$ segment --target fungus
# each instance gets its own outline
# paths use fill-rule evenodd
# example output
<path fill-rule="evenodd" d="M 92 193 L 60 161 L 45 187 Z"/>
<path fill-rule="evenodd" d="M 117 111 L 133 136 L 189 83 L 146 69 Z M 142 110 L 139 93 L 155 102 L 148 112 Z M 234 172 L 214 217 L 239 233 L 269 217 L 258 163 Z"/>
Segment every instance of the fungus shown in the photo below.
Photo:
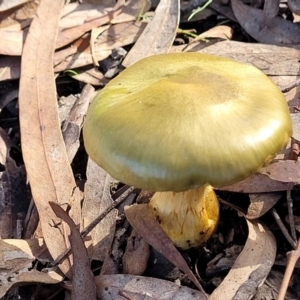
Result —
<path fill-rule="evenodd" d="M 150 202 L 149 206 L 164 230 L 178 247 L 185 248 L 198 246 L 212 234 L 217 224 L 219 213 L 218 202 L 212 187 L 222 187 L 242 180 L 270 162 L 287 143 L 292 131 L 288 107 L 284 97 L 275 84 L 257 68 L 228 59 L 211 55 L 196 53 L 177 53 L 152 56 L 141 60 L 125 70 L 102 89 L 91 103 L 83 128 L 84 141 L 87 152 L 93 160 L 113 177 L 124 183 L 143 189 L 156 191 Z"/>

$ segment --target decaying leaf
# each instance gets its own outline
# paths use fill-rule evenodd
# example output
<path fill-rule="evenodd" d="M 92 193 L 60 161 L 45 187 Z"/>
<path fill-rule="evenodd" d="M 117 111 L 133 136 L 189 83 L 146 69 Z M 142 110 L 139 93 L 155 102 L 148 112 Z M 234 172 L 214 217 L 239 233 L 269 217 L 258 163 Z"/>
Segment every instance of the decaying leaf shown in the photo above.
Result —
<path fill-rule="evenodd" d="M 97 289 L 97 295 L 99 299 L 106 300 L 122 300 L 126 299 L 143 300 L 175 300 L 203 300 L 207 299 L 206 294 L 171 282 L 163 280 L 138 276 L 118 274 L 119 275 L 104 275 L 96 276 L 95 278 Z M 219 300 L 224 298 L 220 298 Z"/>
<path fill-rule="evenodd" d="M 275 260 L 276 252 L 276 242 L 274 237 L 267 227 L 258 221 L 247 221 L 249 232 L 247 241 L 243 250 L 238 257 L 229 273 L 222 282 L 209 297 L 210 300 L 233 300 L 250 299 L 255 293 L 259 285 L 261 285 L 267 276 Z"/>
<path fill-rule="evenodd" d="M 81 129 L 83 122 L 84 117 L 86 114 L 89 104 L 93 97 L 95 90 L 91 85 L 86 85 L 82 90 L 80 97 L 77 99 L 72 107 L 70 112 L 67 117 L 64 121 L 62 128 L 63 139 L 64 139 L 66 145 L 66 149 L 70 163 L 72 162 L 78 149 L 80 146 L 80 141 L 79 141 Z"/>
<path fill-rule="evenodd" d="M 123 273 L 126 274 L 137 275 L 141 275 L 145 272 L 150 254 L 149 244 L 133 229 L 131 235 L 127 240 L 127 244 L 125 252 L 122 258 L 123 269 Z"/>
<path fill-rule="evenodd" d="M 248 177 L 244 180 L 234 184 L 220 188 L 220 190 L 228 191 L 232 192 L 251 193 L 259 193 L 270 192 L 285 191 L 289 189 L 293 189 L 294 183 L 290 182 L 283 182 L 271 179 L 271 178 L 265 175 L 261 174 L 257 173 L 259 174 L 255 174 Z"/>
<path fill-rule="evenodd" d="M 239 0 L 232 0 L 231 2 L 233 11 L 235 16 L 239 23 L 245 30 L 249 34 L 255 39 L 261 43 L 282 45 L 280 44 L 295 44 L 300 43 L 300 28 L 299 24 L 295 24 L 287 20 L 277 16 L 268 21 L 268 23 L 262 28 L 260 28 L 261 24 L 264 24 L 265 18 L 264 11 L 244 4 Z"/>
<path fill-rule="evenodd" d="M 110 187 L 113 180 L 111 176 L 90 159 L 89 159 L 87 167 L 87 181 L 85 185 L 85 195 L 82 213 L 83 217 L 82 218 L 83 227 L 85 227 L 89 224 L 106 209 L 111 205 L 113 201 L 110 196 Z M 99 223 L 91 233 L 92 243 L 92 258 L 103 262 L 110 248 L 114 237 L 116 223 L 117 211 L 115 208 Z"/>
<path fill-rule="evenodd" d="M 74 260 L 72 268 L 73 277 L 72 280 L 72 299 L 83 299 L 96 300 L 96 290 L 93 273 L 90 268 L 90 261 L 85 247 L 78 228 L 73 221 L 69 216 L 66 211 L 62 209 L 59 205 L 53 202 L 49 202 L 50 205 L 57 217 L 61 219 L 68 224 L 71 232 L 69 237 Z"/>
<path fill-rule="evenodd" d="M 123 62 L 123 66 L 128 67 L 134 63 L 145 57 L 152 55 L 168 52 L 175 38 L 177 28 L 179 21 L 179 0 L 161 0 L 158 5 L 156 9 L 155 14 L 151 22 L 147 26 L 140 37 L 136 42 L 128 54 L 125 58 Z"/>
<path fill-rule="evenodd" d="M 265 167 L 260 170 L 260 173 L 266 175 L 270 178 L 277 181 L 299 184 L 300 182 L 300 162 L 292 160 L 280 160 L 278 161 L 273 163 Z"/>
<path fill-rule="evenodd" d="M 99 18 L 105 15 L 114 8 L 114 7 L 101 4 L 93 4 L 73 2 L 65 5 L 61 15 L 62 17 L 59 24 L 60 28 L 70 28 L 78 26 L 83 24 L 88 21 Z"/>
<path fill-rule="evenodd" d="M 80 205 L 81 195 L 76 185 L 66 152 L 63 140 L 58 117 L 55 85 L 52 61 L 61 10 L 64 4 L 63 0 L 56 1 L 48 0 L 42 0 L 38 9 L 37 14 L 32 23 L 24 46 L 22 58 L 22 77 L 20 81 L 19 104 L 22 148 L 24 161 L 34 201 L 39 212 L 44 239 L 49 248 L 50 253 L 54 258 L 61 254 L 69 246 L 66 244 L 69 231 L 66 225 L 62 224 L 50 208 L 48 201 L 56 202 L 62 205 L 68 204 L 71 208 L 70 215 L 77 225 L 80 219 Z M 67 259 L 59 266 L 66 275 L 71 267 Z M 47 39 L 42 38 L 47 35 Z"/>
<path fill-rule="evenodd" d="M 32 268 L 32 262 L 37 258 L 48 262 L 51 258 L 42 239 L 32 239 L 28 240 L 12 239 L 0 240 L 0 266 L 1 270 L 0 277 L 0 298 L 2 298 L 9 289 L 15 286 L 31 283 L 35 283 L 54 284 L 62 281 L 64 277 L 53 271 L 47 273 L 38 271 Z"/>
<path fill-rule="evenodd" d="M 248 208 L 246 218 L 249 219 L 256 219 L 260 217 L 270 210 L 277 202 L 282 196 L 282 193 L 257 193 L 255 194 L 249 194 L 250 200 L 250 204 Z"/>
<path fill-rule="evenodd" d="M 160 226 L 158 222 L 154 219 L 149 209 L 147 204 L 137 204 L 139 205 L 125 206 L 125 214 L 127 219 L 133 227 L 139 234 L 146 241 L 177 267 L 185 273 L 189 278 L 197 287 L 200 291 L 204 291 L 194 275 L 181 255 L 175 247 L 173 243 L 167 236 Z"/>
<path fill-rule="evenodd" d="M 89 21 L 81 25 L 63 30 L 60 32 L 56 41 L 56 49 L 62 48 L 63 47 L 71 43 L 75 40 L 82 36 L 85 33 L 96 27 L 102 26 L 103 25 L 107 23 L 111 20 L 121 12 L 121 9 L 117 6 L 116 9 L 97 19 Z"/>
<path fill-rule="evenodd" d="M 94 54 L 98 62 L 106 58 L 111 54 L 111 50 L 117 47 L 121 47 L 135 42 L 140 35 L 143 31 L 146 25 L 147 24 L 139 22 L 133 23 L 133 22 L 124 23 L 118 24 L 112 26 L 96 39 L 94 47 Z M 55 65 L 55 72 L 59 72 L 64 70 L 68 68 L 76 68 L 94 63 L 93 62 L 91 51 L 89 44 L 89 38 L 84 38 L 77 41 L 70 47 L 66 49 L 56 52 L 54 57 Z M 0 62 L 0 69 L 1 67 L 1 60 Z"/>

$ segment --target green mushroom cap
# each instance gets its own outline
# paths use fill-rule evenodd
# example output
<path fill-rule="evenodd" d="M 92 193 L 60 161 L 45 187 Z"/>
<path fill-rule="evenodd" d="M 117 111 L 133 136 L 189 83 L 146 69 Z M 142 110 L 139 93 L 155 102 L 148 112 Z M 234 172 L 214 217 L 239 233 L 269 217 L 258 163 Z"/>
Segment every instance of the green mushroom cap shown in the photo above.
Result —
<path fill-rule="evenodd" d="M 146 58 L 134 64 L 108 83 L 97 95 L 90 106 L 83 128 L 84 143 L 89 156 L 112 176 L 122 182 L 136 187 L 158 191 L 184 191 L 208 183 L 215 187 L 221 187 L 242 180 L 272 160 L 275 156 L 287 143 L 292 131 L 290 117 L 286 100 L 275 84 L 265 75 L 255 67 L 224 58 L 200 53 L 177 53 L 158 55 Z"/>

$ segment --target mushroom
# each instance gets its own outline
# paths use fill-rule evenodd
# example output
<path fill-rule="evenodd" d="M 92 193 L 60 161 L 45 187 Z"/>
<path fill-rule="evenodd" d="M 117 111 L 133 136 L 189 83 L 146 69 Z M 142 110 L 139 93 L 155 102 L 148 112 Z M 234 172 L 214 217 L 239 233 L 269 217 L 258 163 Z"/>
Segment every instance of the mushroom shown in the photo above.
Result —
<path fill-rule="evenodd" d="M 285 147 L 292 132 L 289 111 L 285 98 L 275 84 L 257 68 L 225 58 L 199 53 L 170 53 L 148 57 L 132 65 L 111 81 L 100 91 L 92 102 L 87 114 L 83 129 L 85 147 L 90 157 L 113 177 L 124 183 L 143 189 L 156 191 L 148 206 L 159 221 L 163 229 L 176 245 L 184 249 L 197 246 L 208 238 L 213 233 L 217 223 L 219 214 L 218 202 L 212 187 L 222 187 L 239 181 L 254 173 L 272 160 L 281 149 Z"/>

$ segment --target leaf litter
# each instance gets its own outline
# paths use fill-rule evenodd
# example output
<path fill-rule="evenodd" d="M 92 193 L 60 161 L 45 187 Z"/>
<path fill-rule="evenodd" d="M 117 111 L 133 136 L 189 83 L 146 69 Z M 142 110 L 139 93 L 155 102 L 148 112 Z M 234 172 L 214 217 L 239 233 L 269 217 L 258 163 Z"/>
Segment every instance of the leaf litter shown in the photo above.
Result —
<path fill-rule="evenodd" d="M 83 116 L 92 93 L 87 95 L 83 104 L 75 104 L 73 115 L 67 116 L 62 129 L 65 139 L 65 146 L 58 118 L 54 79 L 54 72 L 59 72 L 72 68 L 76 73 L 71 76 L 80 80 L 80 75 L 90 73 L 85 82 L 103 86 L 109 80 L 106 70 L 112 68 L 116 73 L 122 70 L 121 61 L 114 62 L 110 52 L 118 47 L 132 45 L 122 65 L 127 66 L 148 55 L 170 51 L 199 51 L 227 56 L 257 66 L 283 88 L 295 81 L 299 75 L 299 49 L 298 45 L 286 46 L 297 41 L 299 25 L 278 16 L 281 12 L 278 8 L 277 1 L 265 1 L 264 6 L 252 7 L 236 0 L 231 1 L 232 8 L 214 1 L 209 9 L 219 16 L 223 13 L 223 19 L 214 26 L 199 32 L 192 39 L 183 31 L 177 35 L 180 39 L 175 39 L 179 20 L 179 3 L 160 1 L 150 22 L 144 14 L 150 7 L 148 1 L 128 1 L 125 8 L 121 0 L 115 8 L 110 1 L 100 6 L 95 2 L 82 4 L 72 3 L 63 5 L 62 1 L 54 5 L 49 3 L 47 13 L 45 7 L 48 0 L 42 0 L 37 11 L 38 19 L 29 11 L 20 25 L 3 23 L 2 31 L 7 32 L 11 26 L 13 34 L 1 46 L 7 55 L 0 56 L 0 81 L 21 77 L 19 99 L 22 142 L 22 151 L 33 199 L 39 213 L 41 231 L 33 233 L 42 236 L 45 244 L 54 260 L 68 248 L 70 231 L 64 222 L 55 216 L 47 202 L 51 201 L 67 209 L 75 224 L 72 223 L 72 234 L 77 231 L 76 240 L 72 246 L 75 255 L 82 256 L 83 267 L 73 261 L 71 256 L 60 265 L 60 269 L 72 280 L 76 281 L 74 270 L 82 269 L 90 273 L 86 277 L 92 278 L 82 240 L 78 233 L 79 226 L 84 227 L 113 204 L 112 194 L 119 189 L 119 185 L 102 170 L 91 162 L 87 164 L 87 181 L 84 188 L 84 200 L 82 210 L 80 203 L 83 197 L 76 185 L 83 186 L 86 180 L 74 175 L 82 143 L 80 135 Z M 288 151 L 277 157 L 277 161 L 244 181 L 223 189 L 218 193 L 240 193 L 249 194 L 251 203 L 248 209 L 248 231 L 244 234 L 245 246 L 230 272 L 220 284 L 215 284 L 214 291 L 204 282 L 210 282 L 209 278 L 201 279 L 197 272 L 197 277 L 212 297 L 219 294 L 222 299 L 247 299 L 254 296 L 257 286 L 263 283 L 274 262 L 276 244 L 268 228 L 256 218 L 267 216 L 270 209 L 279 205 L 284 197 L 283 191 L 291 190 L 299 184 L 299 167 L 297 161 L 285 160 Z M 89 257 L 95 261 L 110 261 L 111 267 L 106 273 L 120 272 L 122 268 L 118 262 L 125 253 L 119 250 L 128 242 L 128 250 L 124 259 L 125 271 L 130 275 L 101 275 L 95 277 L 98 297 L 106 299 L 181 299 L 183 291 L 188 299 L 206 299 L 205 293 L 169 282 L 143 277 L 134 276 L 130 274 L 147 273 L 147 245 L 144 240 L 153 239 L 156 226 L 149 220 L 150 232 L 143 232 L 142 219 L 133 222 L 144 238 L 134 235 L 129 239 L 129 223 L 120 230 L 118 222 L 126 220 L 120 208 L 118 218 L 116 209 L 112 211 L 111 216 L 107 215 L 85 240 Z M 201 288 L 193 273 L 198 269 L 190 263 L 184 266 L 178 251 L 174 249 L 165 253 L 171 262 L 183 268 L 195 287 Z M 227 235 L 220 227 L 219 234 L 213 238 L 215 245 L 205 254 L 212 258 L 218 252 L 217 239 L 223 247 L 229 247 L 237 234 L 230 230 Z M 290 105 L 296 142 L 298 120 L 293 108 L 297 106 L 298 88 L 296 84 L 286 95 Z M 236 20 L 252 38 L 261 43 L 249 43 L 232 41 L 236 36 L 237 23 L 233 25 Z M 98 30 L 103 31 L 102 24 L 111 26 L 99 36 L 92 38 L 90 31 L 100 26 Z M 297 12 L 296 1 L 288 1 L 293 13 Z M 92 65 L 100 61 L 100 69 L 107 63 L 106 69 L 95 70 Z M 171 246 L 163 243 L 155 246 L 158 250 Z M 17 283 L 33 282 L 32 277 L 22 279 Z M 24 31 L 31 22 L 24 46 Z M 29 274 L 38 279 L 40 275 L 34 270 Z M 39 259 L 33 255 L 29 264 Z M 263 43 L 284 44 L 280 47 Z M 9 193 L 3 193 L 5 200 L 9 199 Z M 52 283 L 64 280 L 57 277 Z M 135 259 L 140 270 L 134 268 Z M 289 262 L 289 273 L 294 269 Z M 4 222 L 10 229 L 10 220 Z M 39 282 L 48 282 L 47 276 Z M 132 202 L 139 191 L 131 196 Z M 10 285 L 4 287 L 4 293 L 9 289 Z M 2 165 L 8 166 L 8 162 L 3 160 Z M 198 19 L 205 23 L 207 17 Z M 220 43 L 219 38 L 229 39 Z M 2 210 L 0 216 L 6 220 Z M 203 257 L 199 266 L 203 268 Z M 63 45 L 64 49 L 54 50 Z M 69 165 L 72 160 L 73 172 Z M 55 44 L 56 34 L 59 40 Z M 22 53 L 22 65 L 19 57 Z M 184 41 L 180 46 L 177 41 Z M 239 198 L 239 205 L 244 202 Z M 283 283 L 290 281 L 285 278 Z M 260 22 L 254 23 L 255 18 Z"/>

